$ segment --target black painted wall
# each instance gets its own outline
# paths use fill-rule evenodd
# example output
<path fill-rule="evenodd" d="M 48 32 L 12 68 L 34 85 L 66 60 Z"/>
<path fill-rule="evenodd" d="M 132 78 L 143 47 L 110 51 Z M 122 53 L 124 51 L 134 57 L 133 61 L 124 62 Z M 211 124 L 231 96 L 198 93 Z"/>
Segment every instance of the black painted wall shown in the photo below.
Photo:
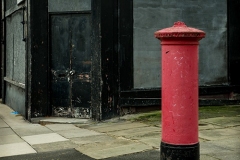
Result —
<path fill-rule="evenodd" d="M 102 106 L 101 110 L 102 114 L 102 119 L 107 119 L 116 116 L 120 114 L 120 90 L 122 89 L 127 90 L 133 88 L 133 69 L 132 65 L 133 59 L 132 51 L 133 51 L 132 37 L 133 33 L 133 29 L 132 0 L 118 0 L 114 1 L 110 0 L 102 0 L 101 7 L 100 18 L 101 16 L 101 42 L 100 40 L 101 48 L 101 75 L 102 79 L 101 94 L 102 92 L 101 99 Z"/>
<path fill-rule="evenodd" d="M 232 1 L 228 1 L 228 44 L 229 62 L 229 80 L 231 85 L 240 85 L 240 75 L 239 71 L 240 67 L 240 35 L 240 24 L 239 22 L 240 16 L 239 12 L 240 8 L 240 1 L 238 0 L 230 0 Z"/>
<path fill-rule="evenodd" d="M 102 1 L 101 6 L 101 65 L 102 75 L 101 75 L 103 83 L 102 86 L 102 118 L 104 119 L 109 118 L 114 114 L 113 103 L 113 92 L 114 86 L 112 85 L 113 79 L 113 72 L 114 68 L 113 66 L 114 62 L 113 61 L 113 57 L 116 56 L 116 52 L 114 52 L 114 27 L 113 29 L 114 23 L 114 5 L 115 1 L 109 0 L 104 0 L 106 1 Z"/>
<path fill-rule="evenodd" d="M 45 116 L 50 114 L 48 110 L 49 110 L 48 105 L 48 51 L 48 0 L 29 0 L 28 3 L 28 20 L 29 26 L 27 43 L 28 43 L 27 66 L 27 76 L 28 74 L 27 83 L 28 88 L 27 93 L 28 118 L 38 116 Z"/>
<path fill-rule="evenodd" d="M 119 3 L 119 9 L 118 14 L 119 12 L 118 19 L 119 20 L 118 27 L 118 40 L 119 38 L 118 44 L 119 48 L 118 49 L 119 58 L 120 82 L 120 86 L 121 90 L 128 90 L 132 89 L 134 84 L 133 83 L 134 66 L 133 57 L 133 29 L 134 31 L 133 22 L 133 0 L 120 0 Z"/>
<path fill-rule="evenodd" d="M 92 57 L 94 57 L 92 60 L 92 83 L 91 87 L 92 99 L 91 97 L 92 106 L 94 106 L 92 109 L 92 117 L 97 120 L 101 120 L 102 118 L 102 114 L 101 110 L 102 104 L 101 105 L 102 95 L 101 90 L 102 86 L 101 67 L 101 25 L 100 27 L 101 20 L 101 16 L 100 18 L 101 12 L 101 1 L 98 1 L 92 0 L 92 18 L 93 16 L 92 23 Z"/>
<path fill-rule="evenodd" d="M 92 78 L 92 103 L 93 119 L 100 120 L 110 118 L 117 115 L 119 111 L 117 106 L 118 106 L 119 91 L 118 82 L 119 82 L 118 75 L 118 45 L 117 43 L 118 39 L 117 30 L 118 22 L 117 18 L 118 14 L 118 1 L 107 0 L 101 1 L 96 1 L 92 0 L 92 13 L 93 17 L 92 24 L 93 22 L 92 39 Z"/>
<path fill-rule="evenodd" d="M 4 37 L 3 33 L 4 29 L 3 27 L 4 23 L 2 20 L 0 23 L 0 42 L 1 40 L 0 49 L 0 63 L 1 61 L 2 62 L 3 58 L 2 57 L 2 53 L 5 51 L 1 50 L 4 48 Z M 1 8 L 0 14 L 0 18 L 3 19 L 2 14 L 3 16 L 2 12 L 3 13 L 2 5 L 2 1 L 0 1 L 0 10 Z M 0 82 L 2 82 L 2 78 L 3 68 L 1 63 L 0 76 Z M 2 91 L 2 83 L 0 83 L 0 91 Z M 2 98 L 2 92 L 0 92 L 0 98 Z"/>
<path fill-rule="evenodd" d="M 1 0 L 1 20 L 2 18 L 1 25 L 1 56 L 0 54 L 1 58 L 1 94 L 2 102 L 5 103 L 5 81 L 4 83 L 3 79 L 5 75 L 5 40 L 6 42 L 5 35 L 5 19 L 4 21 L 5 13 L 4 15 L 5 11 L 5 1 L 3 0 Z"/>

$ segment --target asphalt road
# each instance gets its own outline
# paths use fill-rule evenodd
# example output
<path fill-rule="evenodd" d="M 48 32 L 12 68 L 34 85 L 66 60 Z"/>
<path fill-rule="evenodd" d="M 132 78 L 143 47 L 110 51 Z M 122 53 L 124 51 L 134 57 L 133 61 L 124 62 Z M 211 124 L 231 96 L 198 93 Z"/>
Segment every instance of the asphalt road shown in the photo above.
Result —
<path fill-rule="evenodd" d="M 69 149 L 67 150 L 63 150 L 51 152 L 46 152 L 34 154 L 30 154 L 22 155 L 7 157 L 0 158 L 0 160 L 94 160 L 94 159 L 83 154 L 79 152 L 74 149 Z M 105 159 L 106 160 L 159 160 L 160 158 L 160 152 L 155 150 L 150 150 L 152 151 L 149 151 L 137 153 L 126 155 L 115 157 L 113 157 Z"/>

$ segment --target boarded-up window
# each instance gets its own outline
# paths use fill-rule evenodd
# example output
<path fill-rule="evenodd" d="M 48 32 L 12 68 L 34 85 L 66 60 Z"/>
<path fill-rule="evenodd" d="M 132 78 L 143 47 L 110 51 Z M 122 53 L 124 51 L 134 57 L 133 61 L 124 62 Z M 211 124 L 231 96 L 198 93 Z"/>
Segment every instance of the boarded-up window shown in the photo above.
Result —
<path fill-rule="evenodd" d="M 6 18 L 6 77 L 17 82 L 25 84 L 25 54 L 26 52 L 25 47 L 25 43 L 26 42 L 22 41 L 23 37 L 23 25 L 21 24 L 22 18 L 22 12 L 21 10 L 16 12 L 12 15 Z"/>
<path fill-rule="evenodd" d="M 206 38 L 200 41 L 199 62 L 199 81 L 201 86 L 208 85 L 218 85 L 228 83 L 227 78 L 227 1 L 223 0 L 214 1 L 204 0 L 199 1 L 195 0 L 147 0 L 133 0 L 134 32 L 133 39 L 134 37 L 134 88 L 155 88 L 161 86 L 161 63 L 160 65 L 161 58 L 159 41 L 153 36 L 155 31 L 172 26 L 175 21 L 184 21 L 188 26 L 200 29 L 206 32 Z"/>

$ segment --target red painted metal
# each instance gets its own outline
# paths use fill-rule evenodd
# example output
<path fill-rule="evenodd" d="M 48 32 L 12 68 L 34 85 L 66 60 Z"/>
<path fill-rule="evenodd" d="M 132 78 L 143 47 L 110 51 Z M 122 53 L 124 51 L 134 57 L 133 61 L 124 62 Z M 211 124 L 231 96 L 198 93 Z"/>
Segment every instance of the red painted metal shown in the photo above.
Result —
<path fill-rule="evenodd" d="M 198 50 L 199 40 L 205 37 L 205 33 L 200 30 L 188 27 L 182 22 L 175 22 L 173 27 L 168 28 L 155 32 L 155 37 L 161 40 L 162 52 L 162 142 L 169 144 L 180 145 L 190 145 L 198 143 Z"/>

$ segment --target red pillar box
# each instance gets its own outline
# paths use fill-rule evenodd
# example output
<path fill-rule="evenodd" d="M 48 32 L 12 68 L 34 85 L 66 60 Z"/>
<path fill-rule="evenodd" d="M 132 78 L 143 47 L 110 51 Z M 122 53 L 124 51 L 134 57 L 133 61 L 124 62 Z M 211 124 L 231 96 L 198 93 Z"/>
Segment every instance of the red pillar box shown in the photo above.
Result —
<path fill-rule="evenodd" d="M 173 27 L 163 29 L 155 32 L 155 37 L 161 40 L 162 52 L 162 131 L 161 154 L 161 160 L 175 159 L 182 160 L 199 160 L 200 156 L 199 155 L 198 126 L 198 50 L 199 40 L 205 37 L 205 33 L 200 30 L 188 27 L 182 22 L 175 22 Z"/>

